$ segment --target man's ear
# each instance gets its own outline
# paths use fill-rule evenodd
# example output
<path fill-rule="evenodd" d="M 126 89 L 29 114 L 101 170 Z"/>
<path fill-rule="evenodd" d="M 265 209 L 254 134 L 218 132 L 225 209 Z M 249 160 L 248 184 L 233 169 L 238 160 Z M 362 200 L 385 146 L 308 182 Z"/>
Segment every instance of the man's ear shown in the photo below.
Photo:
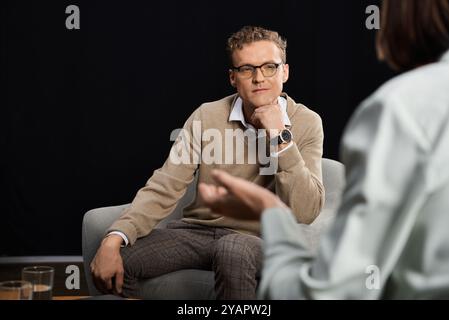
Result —
<path fill-rule="evenodd" d="M 231 70 L 229 70 L 229 78 L 231 86 L 236 87 L 235 73 Z"/>
<path fill-rule="evenodd" d="M 289 77 L 289 66 L 288 64 L 284 64 L 283 67 L 283 83 L 286 83 Z"/>

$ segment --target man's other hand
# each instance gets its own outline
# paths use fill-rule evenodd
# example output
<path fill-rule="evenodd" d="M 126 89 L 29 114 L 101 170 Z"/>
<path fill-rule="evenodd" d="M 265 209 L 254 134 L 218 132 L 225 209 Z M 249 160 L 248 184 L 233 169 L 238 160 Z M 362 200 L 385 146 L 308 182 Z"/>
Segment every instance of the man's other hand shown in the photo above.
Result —
<path fill-rule="evenodd" d="M 120 253 L 120 249 L 123 239 L 117 235 L 109 235 L 104 239 L 93 260 L 90 265 L 94 283 L 98 290 L 106 294 L 121 294 L 122 290 L 124 274 L 123 262 Z M 113 285 L 113 279 L 115 283 Z"/>

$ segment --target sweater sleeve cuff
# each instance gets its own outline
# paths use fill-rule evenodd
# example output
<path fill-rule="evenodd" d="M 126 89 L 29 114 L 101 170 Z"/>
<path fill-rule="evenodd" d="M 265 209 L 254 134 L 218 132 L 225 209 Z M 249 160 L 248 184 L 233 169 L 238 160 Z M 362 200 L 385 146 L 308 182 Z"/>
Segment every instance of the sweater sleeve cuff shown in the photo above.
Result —
<path fill-rule="evenodd" d="M 299 164 L 300 165 L 304 167 L 305 163 L 299 151 L 298 147 L 295 142 L 293 145 L 283 152 L 279 154 L 277 158 L 279 171 L 287 171 L 291 169 L 293 167 Z"/>
<path fill-rule="evenodd" d="M 123 233 L 126 237 L 129 245 L 133 245 L 137 239 L 137 231 L 135 227 L 129 222 L 125 220 L 118 220 L 120 221 L 116 221 L 107 231 L 106 234 L 108 234 L 115 231 Z"/>
<path fill-rule="evenodd" d="M 294 143 L 291 141 L 287 146 L 280 151 L 276 152 L 272 152 L 271 154 L 271 157 L 279 157 L 279 155 L 286 151 L 290 148 L 291 148 Z"/>
<path fill-rule="evenodd" d="M 119 235 L 123 240 L 124 244 L 121 245 L 121 247 L 125 247 L 128 246 L 129 242 L 127 236 L 123 233 L 119 231 L 112 231 L 108 233 L 107 236 L 112 235 Z"/>

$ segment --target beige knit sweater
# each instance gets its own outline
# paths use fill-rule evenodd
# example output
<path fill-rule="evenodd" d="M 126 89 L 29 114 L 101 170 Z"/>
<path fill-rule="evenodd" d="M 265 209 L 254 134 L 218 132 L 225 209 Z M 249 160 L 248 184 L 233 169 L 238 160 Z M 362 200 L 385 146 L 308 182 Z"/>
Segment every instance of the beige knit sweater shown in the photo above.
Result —
<path fill-rule="evenodd" d="M 287 113 L 290 119 L 294 145 L 281 153 L 278 158 L 277 172 L 272 175 L 259 175 L 260 165 L 248 160 L 248 150 L 244 154 L 245 164 L 208 164 L 203 161 L 191 161 L 175 162 L 173 157 L 169 157 L 161 168 L 155 171 L 144 187 L 140 189 L 129 207 L 124 213 L 107 231 L 121 231 L 127 236 L 131 246 L 138 238 L 148 235 L 158 222 L 170 214 L 176 206 L 178 201 L 184 194 L 188 185 L 194 180 L 197 171 L 199 182 L 213 183 L 209 174 L 212 169 L 221 169 L 231 174 L 265 187 L 274 187 L 274 192 L 291 208 L 300 223 L 311 223 L 318 215 L 324 203 L 324 188 L 322 182 L 321 161 L 323 145 L 323 132 L 321 119 L 317 114 L 304 106 L 297 103 L 285 94 L 281 94 L 287 99 Z M 215 129 L 225 137 L 225 129 L 244 129 L 241 123 L 228 119 L 237 95 L 232 95 L 217 101 L 203 104 L 193 112 L 183 127 L 185 133 L 190 133 L 193 138 L 198 131 L 198 123 L 201 127 L 199 139 L 182 139 L 180 134 L 173 145 L 171 154 L 182 154 L 180 146 L 184 146 L 191 151 L 190 159 L 194 160 L 194 154 L 213 154 L 208 141 L 204 141 L 203 133 L 210 129 Z M 226 228 L 258 236 L 260 227 L 259 222 L 242 221 L 221 216 L 204 207 L 196 196 L 193 202 L 184 209 L 184 222 Z M 224 160 L 229 147 L 223 141 L 222 157 Z M 234 148 L 234 160 L 239 152 Z M 245 146 L 249 143 L 245 139 Z M 237 149 L 237 142 L 233 145 Z M 202 151 L 196 153 L 192 150 Z"/>

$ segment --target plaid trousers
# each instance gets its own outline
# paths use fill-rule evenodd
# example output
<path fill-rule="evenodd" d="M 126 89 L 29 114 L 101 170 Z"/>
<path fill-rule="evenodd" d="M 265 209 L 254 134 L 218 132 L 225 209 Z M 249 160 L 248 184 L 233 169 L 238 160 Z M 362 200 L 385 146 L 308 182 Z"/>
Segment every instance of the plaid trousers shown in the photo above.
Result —
<path fill-rule="evenodd" d="M 258 237 L 239 233 L 222 228 L 211 227 L 192 224 L 177 220 L 169 223 L 165 229 L 154 229 L 148 236 L 138 239 L 133 246 L 129 246 L 121 249 L 125 272 L 123 290 L 124 295 L 130 297 L 139 295 L 138 280 L 152 278 L 168 273 L 184 269 L 193 269 L 212 270 L 215 274 L 215 290 L 218 299 L 234 300 L 245 299 L 251 300 L 256 299 L 257 280 L 260 275 L 262 260 L 262 240 Z"/>

